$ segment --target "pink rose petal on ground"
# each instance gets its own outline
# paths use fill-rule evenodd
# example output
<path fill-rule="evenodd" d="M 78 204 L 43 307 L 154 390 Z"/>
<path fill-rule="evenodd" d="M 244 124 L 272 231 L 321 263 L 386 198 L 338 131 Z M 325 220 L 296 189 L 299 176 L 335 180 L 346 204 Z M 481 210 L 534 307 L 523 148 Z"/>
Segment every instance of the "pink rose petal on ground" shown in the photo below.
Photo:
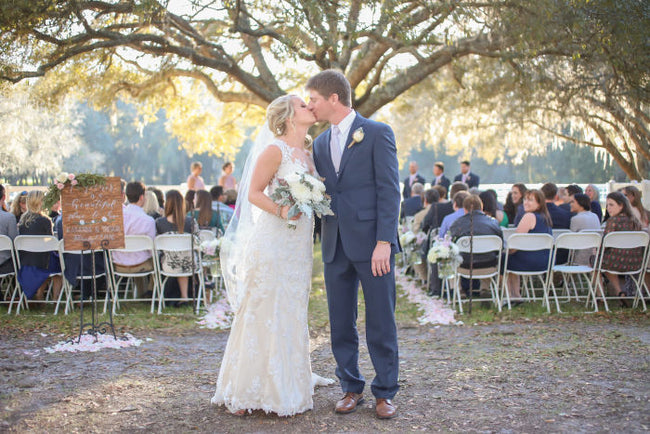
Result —
<path fill-rule="evenodd" d="M 51 347 L 43 348 L 47 353 L 62 352 L 95 352 L 105 348 L 113 348 L 117 349 L 122 348 L 126 348 L 132 346 L 140 346 L 142 341 L 127 333 L 126 332 L 123 339 L 119 338 L 115 340 L 112 334 L 101 334 L 97 336 L 97 340 L 95 343 L 95 337 L 84 333 L 77 344 L 78 337 L 74 338 L 73 342 L 62 341 Z"/>
<path fill-rule="evenodd" d="M 459 325 L 463 323 L 460 321 L 456 321 L 454 317 L 455 311 L 448 307 L 442 300 L 433 298 L 426 295 L 422 289 L 417 285 L 415 281 L 410 280 L 398 271 L 396 273 L 396 283 L 401 286 L 402 291 L 409 302 L 416 304 L 423 314 L 419 319 L 420 324 L 441 324 L 446 325 L 450 324 Z"/>
<path fill-rule="evenodd" d="M 233 314 L 230 306 L 225 299 L 221 299 L 216 302 L 207 306 L 207 313 L 197 322 L 202 328 L 215 329 L 227 329 L 230 325 L 232 321 L 232 316 Z"/>

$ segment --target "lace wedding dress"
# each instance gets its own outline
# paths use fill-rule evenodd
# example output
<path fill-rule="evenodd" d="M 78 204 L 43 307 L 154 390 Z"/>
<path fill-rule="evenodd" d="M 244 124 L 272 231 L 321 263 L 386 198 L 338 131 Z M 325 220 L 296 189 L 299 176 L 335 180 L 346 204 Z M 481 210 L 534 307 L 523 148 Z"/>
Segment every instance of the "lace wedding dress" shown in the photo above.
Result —
<path fill-rule="evenodd" d="M 294 229 L 288 227 L 286 220 L 255 208 L 258 213 L 253 235 L 247 237 L 246 258 L 243 262 L 244 282 L 244 291 L 233 321 L 229 338 L 222 361 L 215 394 L 212 400 L 212 404 L 223 404 L 231 411 L 259 409 L 287 417 L 313 408 L 312 396 L 315 384 L 325 384 L 329 381 L 317 376 L 312 376 L 310 360 L 308 325 L 308 306 L 313 260 L 313 218 L 302 214 Z M 278 184 L 278 179 L 294 172 L 307 172 L 310 168 L 306 162 L 292 157 L 292 148 L 277 139 L 270 146 L 277 146 L 282 152 L 282 163 L 266 191 L 269 195 Z"/>

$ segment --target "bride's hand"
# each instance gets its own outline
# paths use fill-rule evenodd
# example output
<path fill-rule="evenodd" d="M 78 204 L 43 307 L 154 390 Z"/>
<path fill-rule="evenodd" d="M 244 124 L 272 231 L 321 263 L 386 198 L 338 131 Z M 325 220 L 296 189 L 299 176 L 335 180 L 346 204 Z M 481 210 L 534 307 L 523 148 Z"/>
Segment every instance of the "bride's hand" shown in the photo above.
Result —
<path fill-rule="evenodd" d="M 290 207 L 288 206 L 283 206 L 281 209 L 281 217 L 286 220 L 288 219 L 291 220 L 297 220 L 301 217 L 302 213 L 299 213 L 295 216 L 290 219 L 288 217 L 288 213 L 290 209 Z"/>

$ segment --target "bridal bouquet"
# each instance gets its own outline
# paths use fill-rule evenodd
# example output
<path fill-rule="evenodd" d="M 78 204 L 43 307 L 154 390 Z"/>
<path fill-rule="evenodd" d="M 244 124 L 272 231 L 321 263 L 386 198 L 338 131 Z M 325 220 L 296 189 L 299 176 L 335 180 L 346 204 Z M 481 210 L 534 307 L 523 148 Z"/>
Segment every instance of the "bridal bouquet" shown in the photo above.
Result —
<path fill-rule="evenodd" d="M 214 239 L 212 240 L 208 240 L 201 242 L 200 247 L 202 254 L 203 259 L 207 261 L 214 261 L 218 260 L 219 256 L 220 247 L 221 241 L 220 239 Z"/>
<path fill-rule="evenodd" d="M 459 246 L 452 242 L 448 235 L 443 239 L 437 239 L 427 253 L 427 260 L 431 263 L 437 263 L 439 276 L 441 278 L 453 277 L 455 275 L 457 266 L 462 263 Z"/>
<path fill-rule="evenodd" d="M 333 215 L 330 205 L 331 198 L 325 193 L 325 185 L 321 180 L 307 173 L 300 173 L 296 172 L 288 175 L 283 178 L 278 179 L 279 185 L 270 196 L 272 200 L 279 205 L 284 206 L 290 206 L 288 214 L 289 219 L 296 216 L 300 213 L 307 215 L 314 213 L 320 216 L 325 215 Z M 295 221 L 289 220 L 288 226 L 292 228 L 296 227 Z"/>

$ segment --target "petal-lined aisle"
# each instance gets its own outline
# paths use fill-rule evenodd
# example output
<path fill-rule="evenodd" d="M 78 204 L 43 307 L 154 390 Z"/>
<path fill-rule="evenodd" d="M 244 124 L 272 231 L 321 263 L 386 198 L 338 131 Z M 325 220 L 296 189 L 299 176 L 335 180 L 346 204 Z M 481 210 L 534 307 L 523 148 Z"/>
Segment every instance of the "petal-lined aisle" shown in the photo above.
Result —
<path fill-rule="evenodd" d="M 416 281 L 411 280 L 397 269 L 396 276 L 396 282 L 401 291 L 408 301 L 417 305 L 419 309 L 423 312 L 422 316 L 418 318 L 420 324 L 459 325 L 463 325 L 462 321 L 457 321 L 454 317 L 454 310 L 450 308 L 440 299 L 433 298 L 426 295 Z"/>

